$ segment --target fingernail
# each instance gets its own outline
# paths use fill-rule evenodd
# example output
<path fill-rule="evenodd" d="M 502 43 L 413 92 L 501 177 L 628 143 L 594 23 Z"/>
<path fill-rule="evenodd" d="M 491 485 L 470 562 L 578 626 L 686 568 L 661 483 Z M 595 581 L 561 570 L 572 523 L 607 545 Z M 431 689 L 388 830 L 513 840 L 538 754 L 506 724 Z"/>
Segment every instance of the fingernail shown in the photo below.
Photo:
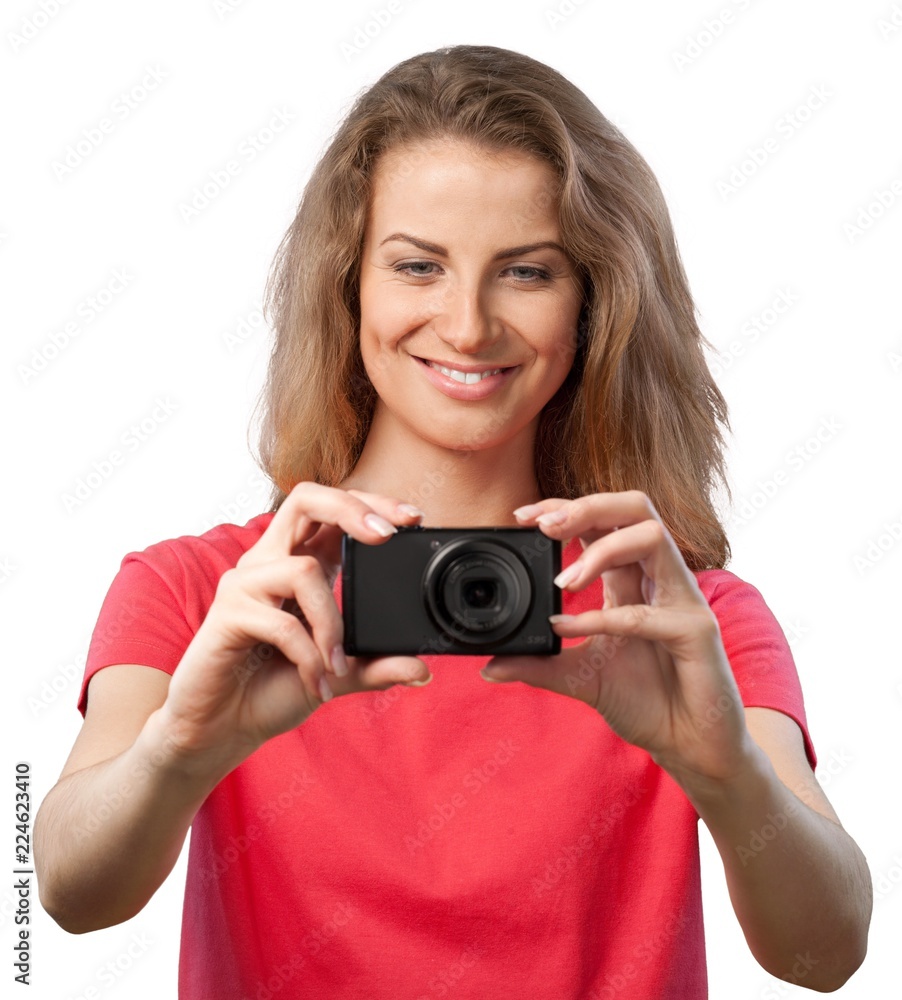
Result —
<path fill-rule="evenodd" d="M 537 522 L 544 526 L 550 526 L 563 523 L 567 517 L 567 513 L 562 510 L 551 511 L 536 518 Z"/>
<path fill-rule="evenodd" d="M 532 504 L 528 505 L 525 505 L 513 511 L 514 516 L 521 519 L 527 519 L 539 513 L 542 509 L 541 505 L 537 504 Z"/>
<path fill-rule="evenodd" d="M 332 650 L 330 659 L 335 675 L 339 677 L 347 676 L 349 669 L 342 645 L 336 645 Z"/>
<path fill-rule="evenodd" d="M 566 614 L 556 614 L 548 617 L 548 621 L 553 624 L 556 624 L 562 622 L 568 622 L 574 620 L 577 616 Z"/>
<path fill-rule="evenodd" d="M 406 686 L 414 686 L 421 687 L 426 685 L 430 683 L 433 678 L 433 674 L 429 673 L 431 674 L 425 680 L 413 681 L 404 682 Z"/>
<path fill-rule="evenodd" d="M 402 513 L 408 516 L 415 517 L 425 517 L 425 513 L 418 508 L 408 503 L 400 503 L 397 509 Z"/>
<path fill-rule="evenodd" d="M 384 537 L 388 537 L 397 532 L 397 528 L 379 515 L 372 513 L 367 513 L 363 519 L 365 524 L 372 530 Z"/>
<path fill-rule="evenodd" d="M 562 589 L 574 580 L 579 575 L 583 568 L 582 563 L 578 560 L 562 571 L 553 581 L 555 585 Z"/>
<path fill-rule="evenodd" d="M 484 680 L 495 683 L 500 683 L 499 679 L 485 673 L 485 668 L 480 669 L 480 674 Z"/>
<path fill-rule="evenodd" d="M 319 691 L 323 702 L 327 702 L 332 699 L 333 694 L 324 676 L 321 676 L 318 681 Z"/>

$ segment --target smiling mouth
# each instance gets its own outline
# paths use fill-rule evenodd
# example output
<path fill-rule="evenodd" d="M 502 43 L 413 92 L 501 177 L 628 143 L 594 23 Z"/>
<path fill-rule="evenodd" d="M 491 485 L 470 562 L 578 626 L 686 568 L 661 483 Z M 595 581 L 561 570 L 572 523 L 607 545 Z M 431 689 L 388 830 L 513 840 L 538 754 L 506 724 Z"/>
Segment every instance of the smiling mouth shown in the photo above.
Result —
<path fill-rule="evenodd" d="M 485 378 L 502 373 L 510 369 L 506 367 L 500 367 L 480 372 L 464 372 L 451 368 L 443 366 L 423 358 L 418 358 L 417 360 L 462 384 L 476 384 Z"/>

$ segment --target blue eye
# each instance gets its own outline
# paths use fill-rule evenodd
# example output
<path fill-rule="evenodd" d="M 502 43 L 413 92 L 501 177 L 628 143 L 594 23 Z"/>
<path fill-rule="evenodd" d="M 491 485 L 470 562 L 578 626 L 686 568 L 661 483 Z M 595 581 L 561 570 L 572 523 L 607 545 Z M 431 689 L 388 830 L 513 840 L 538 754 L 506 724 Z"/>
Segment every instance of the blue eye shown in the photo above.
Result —
<path fill-rule="evenodd" d="M 417 261 L 394 266 L 393 269 L 396 273 L 408 274 L 415 277 L 426 277 L 430 275 L 430 272 L 418 271 L 411 271 L 412 268 L 425 267 L 431 267 L 435 266 L 433 262 L 421 261 Z"/>
<path fill-rule="evenodd" d="M 528 283 L 538 283 L 549 280 L 551 276 L 549 272 L 544 269 L 526 266 L 516 266 L 510 269 L 513 271 L 528 272 L 534 276 L 526 282 Z"/>
<path fill-rule="evenodd" d="M 552 277 L 550 272 L 542 268 L 520 265 L 507 269 L 512 272 L 520 272 L 517 281 L 524 284 L 537 284 L 549 281 Z M 414 261 L 393 266 L 393 272 L 414 277 L 431 277 L 436 272 L 427 270 L 419 270 L 424 268 L 429 269 L 437 266 L 434 262 L 426 261 Z"/>

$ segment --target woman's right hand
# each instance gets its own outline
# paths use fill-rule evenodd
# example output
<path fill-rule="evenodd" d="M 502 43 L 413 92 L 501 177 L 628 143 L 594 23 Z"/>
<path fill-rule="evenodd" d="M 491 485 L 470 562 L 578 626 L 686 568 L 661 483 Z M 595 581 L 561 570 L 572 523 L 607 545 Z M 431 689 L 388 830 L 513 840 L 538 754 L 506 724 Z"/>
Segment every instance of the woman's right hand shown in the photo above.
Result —
<path fill-rule="evenodd" d="M 341 564 L 341 536 L 345 532 L 363 543 L 380 544 L 390 537 L 389 526 L 416 523 L 421 515 L 398 499 L 302 481 L 288 494 L 260 539 L 220 578 L 213 602 L 172 677 L 164 706 L 159 710 L 173 748 L 186 765 L 209 766 L 214 759 L 235 766 L 267 740 L 300 725 L 328 697 L 430 680 L 429 669 L 422 660 L 409 656 L 365 658 L 343 656 L 343 621 L 331 589 Z M 294 599 L 310 628 L 282 604 Z"/>

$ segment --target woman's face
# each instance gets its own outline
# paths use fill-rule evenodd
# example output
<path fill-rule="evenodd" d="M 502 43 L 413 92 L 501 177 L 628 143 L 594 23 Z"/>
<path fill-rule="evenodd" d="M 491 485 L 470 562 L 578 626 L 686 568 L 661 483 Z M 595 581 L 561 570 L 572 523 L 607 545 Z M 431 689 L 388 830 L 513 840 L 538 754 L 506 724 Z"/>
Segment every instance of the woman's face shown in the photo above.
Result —
<path fill-rule="evenodd" d="M 475 450 L 503 443 L 531 425 L 565 379 L 573 360 L 583 291 L 574 266 L 561 245 L 556 197 L 557 175 L 545 161 L 514 151 L 492 156 L 469 144 L 451 141 L 388 150 L 377 162 L 361 263 L 360 292 L 361 315 L 360 344 L 365 368 L 378 394 L 377 417 L 402 423 L 406 430 L 444 447 Z M 481 376 L 500 368 L 500 374 Z"/>

